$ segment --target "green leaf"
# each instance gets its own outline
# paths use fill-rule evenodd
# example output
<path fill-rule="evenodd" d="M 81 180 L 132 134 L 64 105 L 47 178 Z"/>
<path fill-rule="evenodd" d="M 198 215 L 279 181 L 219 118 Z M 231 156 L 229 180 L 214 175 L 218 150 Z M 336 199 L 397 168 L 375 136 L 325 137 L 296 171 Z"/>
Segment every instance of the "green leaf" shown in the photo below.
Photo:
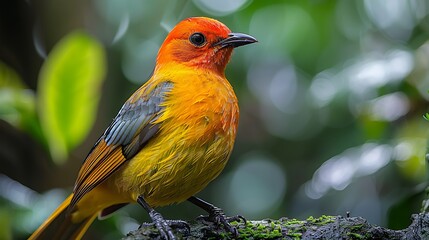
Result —
<path fill-rule="evenodd" d="M 105 74 L 105 55 L 104 50 L 100 43 L 85 33 L 78 31 L 68 35 L 57 44 L 49 55 L 41 70 L 39 77 L 38 96 L 38 107 L 42 129 L 46 136 L 53 159 L 56 163 L 63 163 L 69 152 L 80 143 L 86 137 L 94 122 L 100 95 L 100 90 Z"/>
<path fill-rule="evenodd" d="M 36 101 L 34 91 L 27 89 L 27 86 L 22 81 L 18 74 L 11 68 L 2 62 L 0 60 L 0 118 L 13 126 L 26 132 L 31 135 L 42 144 L 46 147 L 46 141 L 41 130 L 39 121 L 36 112 Z"/>
<path fill-rule="evenodd" d="M 2 119 L 14 126 L 18 128 L 22 128 L 23 115 L 35 112 L 35 104 L 34 95 L 30 90 L 24 89 L 24 85 L 21 80 L 17 73 L 11 68 L 2 62 L 0 60 L 0 119 Z"/>
<path fill-rule="evenodd" d="M 424 119 L 428 121 L 429 121 L 429 113 L 425 113 L 423 116 Z"/>
<path fill-rule="evenodd" d="M 8 88 L 17 89 L 21 89 L 25 88 L 25 86 L 17 73 L 11 68 L 7 65 L 0 61 L 0 89 Z"/>
<path fill-rule="evenodd" d="M 26 130 L 28 122 L 33 121 L 37 121 L 35 110 L 35 99 L 34 94 L 31 90 L 27 89 L 20 89 L 4 88 L 0 88 L 0 119 L 4 120 L 10 124 L 20 129 Z"/>

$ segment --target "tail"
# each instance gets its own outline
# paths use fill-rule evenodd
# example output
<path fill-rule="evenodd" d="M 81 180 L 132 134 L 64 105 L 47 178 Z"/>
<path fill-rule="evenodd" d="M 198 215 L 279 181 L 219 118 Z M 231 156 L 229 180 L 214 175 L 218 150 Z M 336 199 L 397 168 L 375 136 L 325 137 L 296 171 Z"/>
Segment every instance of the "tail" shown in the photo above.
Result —
<path fill-rule="evenodd" d="M 82 237 L 97 215 L 96 213 L 91 216 L 78 223 L 72 223 L 70 215 L 67 214 L 67 210 L 73 196 L 72 193 L 51 215 L 29 238 L 28 240 L 60 239 L 62 240 L 75 239 L 81 239 Z"/>

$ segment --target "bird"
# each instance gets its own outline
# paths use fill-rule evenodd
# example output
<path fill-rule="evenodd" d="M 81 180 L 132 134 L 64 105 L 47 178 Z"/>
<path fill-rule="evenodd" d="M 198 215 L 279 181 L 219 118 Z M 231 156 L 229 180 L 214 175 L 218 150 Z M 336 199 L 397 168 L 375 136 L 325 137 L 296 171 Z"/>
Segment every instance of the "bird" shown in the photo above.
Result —
<path fill-rule="evenodd" d="M 162 237 L 166 239 L 176 239 L 169 222 L 154 208 L 188 201 L 208 212 L 213 220 L 234 234 L 238 234 L 237 229 L 229 224 L 228 218 L 221 209 L 194 195 L 204 188 L 221 173 L 230 157 L 236 137 L 239 117 L 238 101 L 231 85 L 225 76 L 225 69 L 231 57 L 234 48 L 258 42 L 255 38 L 246 34 L 233 32 L 224 24 L 214 19 L 206 17 L 190 17 L 179 22 L 169 33 L 159 49 L 151 77 L 129 97 L 111 123 L 89 152 L 80 169 L 72 193 L 64 201 L 28 239 L 81 239 L 96 217 L 103 218 L 130 203 L 137 203 L 145 209 Z"/>

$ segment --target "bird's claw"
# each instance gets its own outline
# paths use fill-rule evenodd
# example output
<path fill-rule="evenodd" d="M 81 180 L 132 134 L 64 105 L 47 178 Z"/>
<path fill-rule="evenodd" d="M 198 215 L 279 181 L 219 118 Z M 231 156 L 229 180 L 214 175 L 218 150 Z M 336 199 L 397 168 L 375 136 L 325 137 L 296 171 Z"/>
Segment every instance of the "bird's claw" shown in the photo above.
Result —
<path fill-rule="evenodd" d="M 165 224 L 157 222 L 159 223 L 154 222 L 148 223 L 142 223 L 139 227 L 139 229 L 142 228 L 156 225 L 155 226 L 158 230 L 159 231 L 162 238 L 168 240 L 172 240 L 176 239 L 172 231 L 173 228 L 177 231 L 175 232 L 180 232 L 184 235 L 189 235 L 190 231 L 191 231 L 190 228 L 189 224 L 185 221 L 179 220 L 164 220 Z"/>
<path fill-rule="evenodd" d="M 181 229 L 185 229 L 185 232 L 190 232 L 190 230 L 191 230 L 189 225 L 186 221 L 178 220 L 165 220 L 170 227 L 171 228 L 180 231 L 184 231 Z M 153 222 L 145 222 L 141 224 L 138 229 L 146 227 L 154 226 L 156 224 Z"/>
<path fill-rule="evenodd" d="M 239 215 L 234 215 L 236 216 L 227 217 L 227 221 L 230 222 L 235 222 L 233 221 L 240 222 L 242 221 L 246 226 L 247 222 L 247 221 L 243 216 Z"/>
<path fill-rule="evenodd" d="M 152 223 L 145 223 L 141 224 L 139 228 L 146 226 L 155 225 L 156 229 L 157 228 L 162 239 L 169 240 L 175 240 L 177 239 L 174 234 L 171 227 L 170 228 L 169 222 L 173 222 L 171 221 L 166 221 L 162 216 L 162 215 L 157 212 L 153 211 L 149 213 L 153 221 Z"/>
<path fill-rule="evenodd" d="M 235 221 L 239 222 L 242 221 L 246 224 L 246 220 L 243 216 L 237 215 L 238 216 L 227 217 L 220 208 L 217 208 L 210 212 L 209 216 L 200 216 L 199 219 L 200 219 L 207 222 L 212 222 L 218 225 L 221 225 L 229 232 L 235 237 L 238 237 L 239 235 L 237 228 L 231 225 L 230 223 Z"/>
<path fill-rule="evenodd" d="M 177 232 L 181 232 L 184 235 L 188 235 L 191 231 L 191 229 L 189 225 L 186 221 L 178 220 L 166 220 L 167 224 L 173 229 Z"/>

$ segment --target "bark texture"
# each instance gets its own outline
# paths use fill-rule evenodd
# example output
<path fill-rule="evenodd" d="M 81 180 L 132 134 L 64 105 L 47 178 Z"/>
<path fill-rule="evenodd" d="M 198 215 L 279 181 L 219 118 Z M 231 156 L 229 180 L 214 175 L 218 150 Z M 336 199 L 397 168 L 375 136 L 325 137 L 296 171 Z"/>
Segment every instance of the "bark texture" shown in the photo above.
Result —
<path fill-rule="evenodd" d="M 393 230 L 370 224 L 364 219 L 360 217 L 324 216 L 318 218 L 310 217 L 305 220 L 300 220 L 284 218 L 277 220 L 266 219 L 257 221 L 237 222 L 231 222 L 238 230 L 240 234 L 239 239 L 344 239 L 387 239 L 392 240 L 396 239 L 411 240 L 429 239 L 429 213 L 412 214 L 412 222 L 409 227 L 401 230 Z M 179 239 L 235 239 L 221 227 L 202 219 L 198 219 L 189 223 L 190 230 L 185 227 L 172 228 Z M 160 239 L 158 232 L 151 224 L 129 233 L 124 239 L 128 240 L 141 239 Z"/>

